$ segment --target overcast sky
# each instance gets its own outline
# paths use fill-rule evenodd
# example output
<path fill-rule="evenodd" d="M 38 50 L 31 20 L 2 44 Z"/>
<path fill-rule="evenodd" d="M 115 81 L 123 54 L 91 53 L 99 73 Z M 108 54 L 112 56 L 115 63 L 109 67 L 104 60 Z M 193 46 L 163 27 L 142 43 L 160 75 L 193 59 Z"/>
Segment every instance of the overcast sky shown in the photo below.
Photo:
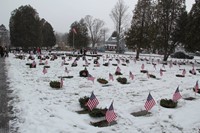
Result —
<path fill-rule="evenodd" d="M 68 32 L 71 24 L 75 21 L 79 21 L 80 19 L 85 17 L 86 15 L 90 15 L 94 17 L 94 18 L 98 18 L 106 22 L 106 27 L 109 28 L 110 32 L 114 29 L 114 25 L 112 20 L 109 15 L 111 11 L 114 7 L 117 2 L 117 0 L 0 0 L 0 24 L 4 24 L 8 30 L 9 26 L 9 21 L 11 12 L 15 9 L 16 9 L 22 5 L 31 5 L 39 14 L 40 18 L 43 18 L 49 22 L 52 26 L 56 32 Z M 134 9 L 135 5 L 137 2 L 137 0 L 124 0 L 125 4 L 130 7 L 129 8 L 128 12 L 132 18 L 132 10 Z M 191 8 L 191 7 L 195 0 L 186 0 L 187 8 L 188 12 Z"/>

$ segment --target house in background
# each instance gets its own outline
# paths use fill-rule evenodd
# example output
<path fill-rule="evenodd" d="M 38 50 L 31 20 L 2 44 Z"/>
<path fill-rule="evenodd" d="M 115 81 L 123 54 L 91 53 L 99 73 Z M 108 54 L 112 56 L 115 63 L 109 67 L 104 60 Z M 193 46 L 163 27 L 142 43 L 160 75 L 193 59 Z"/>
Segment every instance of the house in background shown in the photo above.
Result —
<path fill-rule="evenodd" d="M 1 25 L 0 26 L 0 46 L 5 46 L 9 47 L 10 45 L 10 37 L 9 32 L 3 24 Z"/>
<path fill-rule="evenodd" d="M 117 49 L 117 38 L 116 37 L 112 37 L 112 36 L 105 42 L 105 46 L 104 44 L 106 50 L 109 51 L 116 51 Z M 123 51 L 124 53 L 126 49 L 125 41 L 123 38 L 119 40 L 119 50 Z"/>

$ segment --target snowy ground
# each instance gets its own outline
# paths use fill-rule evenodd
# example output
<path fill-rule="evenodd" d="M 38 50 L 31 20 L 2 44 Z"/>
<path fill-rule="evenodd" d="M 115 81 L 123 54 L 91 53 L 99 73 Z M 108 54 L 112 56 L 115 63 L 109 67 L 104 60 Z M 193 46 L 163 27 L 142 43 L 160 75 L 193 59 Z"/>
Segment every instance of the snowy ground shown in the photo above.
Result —
<path fill-rule="evenodd" d="M 42 74 L 43 66 L 38 66 L 39 60 L 35 59 L 38 68 L 30 68 L 25 64 L 31 61 L 16 59 L 12 53 L 9 58 L 6 58 L 6 62 L 8 73 L 8 80 L 10 83 L 10 89 L 14 91 L 11 96 L 15 98 L 9 104 L 13 106 L 14 115 L 17 119 L 11 120 L 10 125 L 15 128 L 18 128 L 18 133 L 89 133 L 87 132 L 96 133 L 148 133 L 198 133 L 200 128 L 200 94 L 195 95 L 192 89 L 199 78 L 200 80 L 200 75 L 197 71 L 197 75 L 193 75 L 188 72 L 193 68 L 191 64 L 169 67 L 168 65 L 163 68 L 163 65 L 157 62 L 157 56 L 154 60 L 157 65 L 156 69 L 146 61 L 138 61 L 135 63 L 132 59 L 126 67 L 121 65 L 122 61 L 119 65 L 123 74 L 128 80 L 129 84 L 123 85 L 116 81 L 117 76 L 114 75 L 114 81 L 109 81 L 109 87 L 102 87 L 102 85 L 96 81 L 93 83 L 85 78 L 79 77 L 79 71 L 84 69 L 83 65 L 84 61 L 80 59 L 77 67 L 66 66 L 70 70 L 69 74 L 65 73 L 65 66 L 61 66 L 62 60 L 60 57 L 54 61 L 48 61 L 50 67 L 46 74 Z M 78 99 L 85 96 L 89 96 L 93 90 L 99 102 L 98 108 L 110 107 L 109 106 L 113 100 L 114 102 L 114 109 L 117 115 L 117 124 L 112 126 L 101 128 L 91 126 L 90 123 L 104 119 L 104 118 L 95 119 L 90 117 L 88 114 L 77 114 L 75 111 L 81 110 Z M 178 103 L 178 107 L 174 109 L 169 109 L 161 107 L 159 104 L 160 99 L 165 98 L 172 98 L 175 91 L 178 86 L 183 97 L 194 97 L 197 99 L 193 101 L 188 101 L 180 99 Z M 117 67 L 111 65 L 108 67 L 103 66 L 103 57 L 100 60 L 101 67 L 94 67 L 93 60 L 89 61 L 91 63 L 88 68 L 87 68 L 91 75 L 97 78 L 104 78 L 108 80 L 109 73 L 114 74 Z M 157 104 L 150 110 L 151 116 L 135 117 L 130 114 L 144 109 L 144 104 L 150 91 Z M 71 79 L 65 79 L 63 88 L 59 90 L 52 89 L 49 85 L 50 81 L 55 80 L 59 81 L 58 76 L 66 76 L 67 74 L 75 77 Z M 145 63 L 145 69 L 156 76 L 158 79 L 147 78 L 146 74 L 140 73 L 142 63 Z M 181 68 L 185 68 L 187 72 L 185 78 L 179 78 L 174 75 L 182 73 Z M 130 70 L 134 75 L 134 80 L 129 79 L 129 74 Z M 161 68 L 166 70 L 161 78 L 159 71 Z M 110 64 L 117 63 L 114 57 Z M 145 55 L 146 58 L 151 60 L 155 57 L 149 57 Z M 67 62 L 71 64 L 74 59 L 72 60 Z M 196 63 L 195 68 L 200 68 Z M 124 56 L 122 57 L 130 57 L 130 55 Z M 92 57 L 88 57 L 87 59 L 92 59 Z M 114 56 L 111 54 L 110 58 Z"/>

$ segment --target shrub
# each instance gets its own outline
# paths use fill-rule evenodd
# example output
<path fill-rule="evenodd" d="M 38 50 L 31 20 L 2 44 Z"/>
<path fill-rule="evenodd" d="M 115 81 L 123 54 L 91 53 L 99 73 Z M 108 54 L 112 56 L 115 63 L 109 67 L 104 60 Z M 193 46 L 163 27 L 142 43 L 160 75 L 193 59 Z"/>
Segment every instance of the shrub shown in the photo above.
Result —
<path fill-rule="evenodd" d="M 102 78 L 98 78 L 97 81 L 102 84 L 107 84 L 108 82 L 108 81 Z"/>
<path fill-rule="evenodd" d="M 51 81 L 50 84 L 51 87 L 57 89 L 61 88 L 60 83 L 59 81 Z"/>
<path fill-rule="evenodd" d="M 119 82 L 122 84 L 126 84 L 127 83 L 127 79 L 125 78 L 118 77 L 117 80 Z"/>
<path fill-rule="evenodd" d="M 171 99 L 161 99 L 160 104 L 162 107 L 169 108 L 173 108 L 177 107 L 177 102 L 175 102 Z"/>

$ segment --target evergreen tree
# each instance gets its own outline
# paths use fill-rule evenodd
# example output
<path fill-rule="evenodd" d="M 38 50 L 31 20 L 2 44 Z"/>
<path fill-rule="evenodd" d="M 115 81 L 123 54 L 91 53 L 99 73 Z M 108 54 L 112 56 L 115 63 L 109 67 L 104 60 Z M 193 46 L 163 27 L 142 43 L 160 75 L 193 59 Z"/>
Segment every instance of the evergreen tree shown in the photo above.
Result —
<path fill-rule="evenodd" d="M 54 34 L 53 28 L 52 28 L 51 24 L 50 24 L 44 19 L 43 19 L 39 22 L 41 23 L 42 37 L 42 46 L 45 47 L 51 47 L 55 45 L 56 43 L 56 38 Z"/>
<path fill-rule="evenodd" d="M 188 21 L 188 16 L 187 11 L 184 11 L 177 20 L 175 30 L 172 35 L 172 40 L 176 47 L 177 45 L 182 46 L 184 46 L 182 47 L 186 46 L 186 36 L 188 32 L 188 27 L 187 29 Z"/>
<path fill-rule="evenodd" d="M 12 12 L 11 15 L 9 26 L 10 28 L 10 33 L 11 45 L 16 47 L 20 47 L 20 46 L 26 49 L 30 47 L 37 47 L 41 45 L 41 35 L 40 24 L 40 20 L 38 14 L 35 9 L 34 9 L 29 5 L 25 5 L 27 6 L 22 6 Z"/>
<path fill-rule="evenodd" d="M 139 58 L 139 55 L 141 48 L 145 48 L 149 47 L 149 45 L 151 41 L 150 37 L 149 39 L 151 33 L 150 32 L 150 27 L 152 19 L 152 10 L 153 12 L 152 4 L 152 0 L 138 0 L 138 2 L 134 11 L 134 13 L 131 24 L 131 27 L 126 34 L 126 38 L 125 38 L 127 46 L 130 48 L 132 48 L 137 49 L 136 58 Z"/>
<path fill-rule="evenodd" d="M 188 20 L 187 31 L 188 29 L 186 39 L 186 44 L 185 48 L 189 51 L 200 51 L 200 36 L 199 38 L 200 32 L 200 24 L 199 26 L 200 20 L 200 0 L 195 0 L 195 4 L 193 4 L 193 5 L 190 12 L 189 13 L 188 18 L 189 22 Z"/>
<path fill-rule="evenodd" d="M 84 19 L 81 19 L 78 23 L 77 21 L 73 23 L 72 22 L 71 29 L 69 31 L 68 39 L 68 43 L 69 43 L 71 47 L 78 49 L 86 47 L 89 45 L 89 39 L 88 32 L 85 22 L 84 24 Z"/>
<path fill-rule="evenodd" d="M 158 34 L 162 49 L 162 50 L 164 53 L 164 59 L 162 60 L 166 61 L 168 58 L 170 54 L 173 50 L 176 47 L 177 43 L 173 41 L 173 34 L 175 31 L 176 26 L 177 24 L 177 20 L 183 12 L 184 10 L 185 12 L 185 0 L 158 0 L 157 6 L 157 10 L 158 18 L 157 16 L 158 22 L 159 34 Z"/>

